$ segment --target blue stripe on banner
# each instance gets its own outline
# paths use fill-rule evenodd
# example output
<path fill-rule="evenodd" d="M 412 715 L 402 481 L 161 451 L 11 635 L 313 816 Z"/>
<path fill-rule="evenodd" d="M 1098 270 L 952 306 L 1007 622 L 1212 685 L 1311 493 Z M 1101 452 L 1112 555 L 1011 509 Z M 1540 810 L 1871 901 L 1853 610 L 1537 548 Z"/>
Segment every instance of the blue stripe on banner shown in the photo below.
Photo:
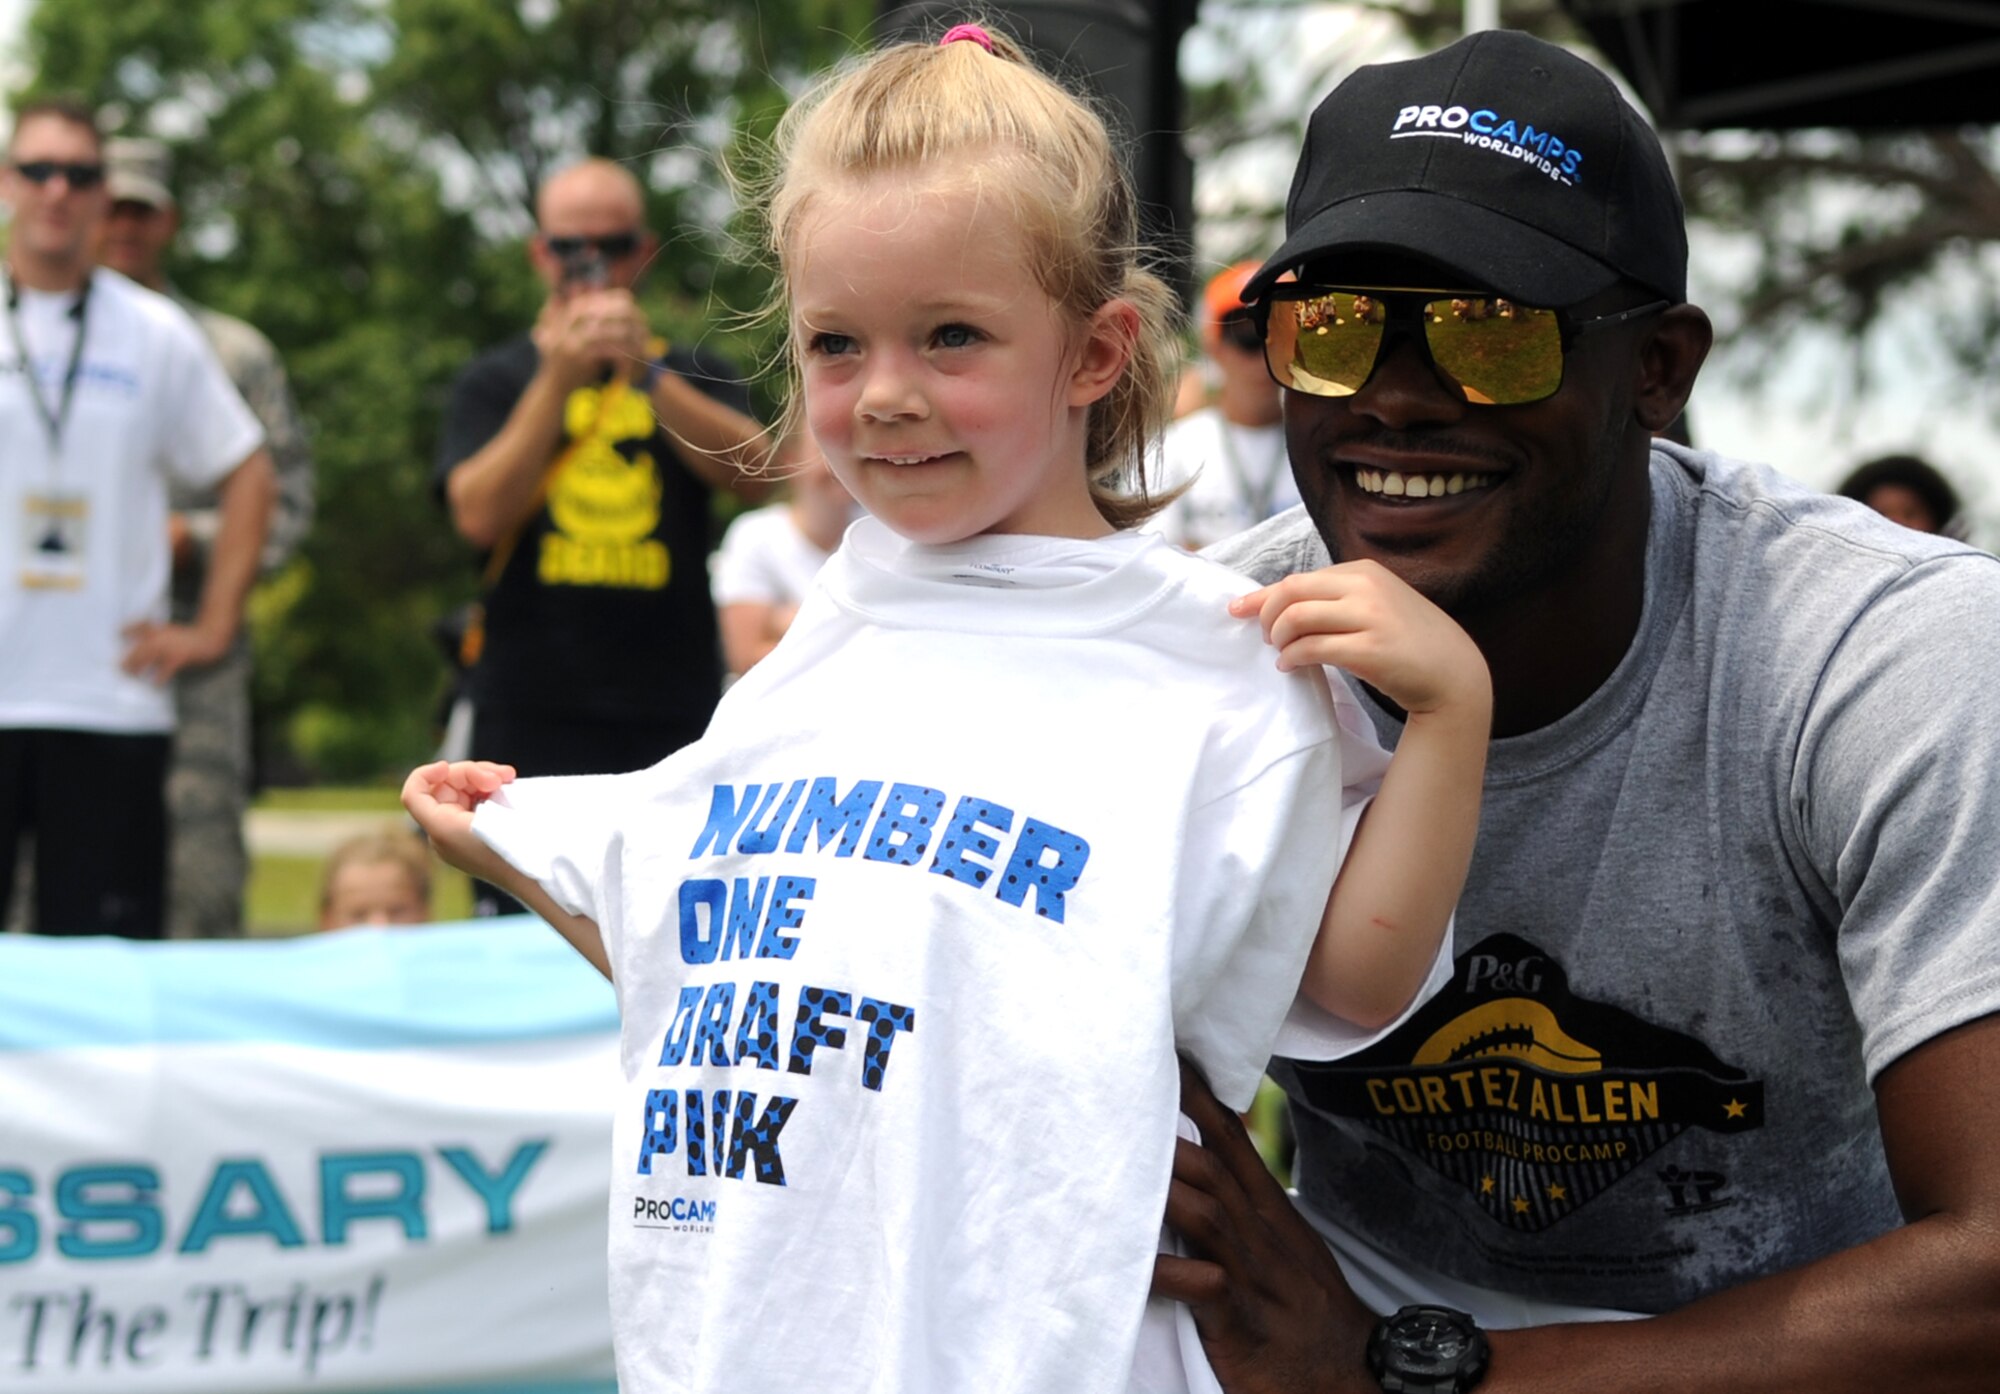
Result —
<path fill-rule="evenodd" d="M 618 1380 L 556 1380 L 553 1385 L 545 1380 L 539 1384 L 455 1384 L 449 1388 L 424 1388 L 421 1393 L 416 1390 L 388 1390 L 388 1394 L 618 1394 Z"/>
<path fill-rule="evenodd" d="M 0 1051 L 96 1046 L 254 1041 L 364 1050 L 545 1038 L 617 1031 L 617 1013 L 611 986 L 549 927 L 531 916 L 421 926 L 351 929 L 284 940 L 139 942 L 105 938 L 52 938 L 0 934 Z M 567 1387 L 536 1386 L 531 1394 L 568 1394 Z"/>

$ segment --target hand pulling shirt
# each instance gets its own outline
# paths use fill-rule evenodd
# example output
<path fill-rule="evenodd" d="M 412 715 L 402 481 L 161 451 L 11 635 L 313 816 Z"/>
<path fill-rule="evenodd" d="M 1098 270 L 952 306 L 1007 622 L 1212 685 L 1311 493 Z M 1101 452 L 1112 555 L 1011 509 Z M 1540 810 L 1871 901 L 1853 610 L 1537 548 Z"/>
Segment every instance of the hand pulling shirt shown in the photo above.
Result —
<path fill-rule="evenodd" d="M 1380 774 L 1372 737 L 1343 735 L 1320 673 L 1280 674 L 1256 624 L 1226 614 L 1242 578 L 1139 533 L 1093 542 L 991 535 L 944 547 L 912 546 L 865 519 L 832 558 L 781 646 L 729 692 L 702 741 L 637 775 L 520 781 L 479 810 L 476 832 L 565 906 L 600 925 L 618 984 L 625 1086 L 614 1128 L 610 1277 L 621 1388 L 638 1391 L 1120 1391 L 1130 1370 L 1162 1217 L 1177 1113 L 1176 1043 L 1199 1062 L 1228 1104 L 1248 1105 L 1320 919 L 1343 842 L 1342 754 L 1354 751 L 1353 780 Z"/>
<path fill-rule="evenodd" d="M 1301 1197 L 1325 1219 L 1399 1262 L 1530 1298 L 1652 1313 L 1851 1247 L 1900 1224 L 1870 1085 L 1900 1055 L 2000 1006 L 2000 561 L 1957 542 L 1922 536 L 1752 465 L 1656 443 L 1643 615 L 1627 655 L 1597 693 L 1551 726 L 1491 744 L 1477 848 L 1455 922 L 1455 979 L 1381 1042 L 1331 1066 L 1294 1063 L 1273 1070 L 1295 1101 Z M 1262 580 L 1325 564 L 1325 552 L 1301 509 L 1217 551 Z M 1385 740 L 1399 727 L 1377 712 Z"/>

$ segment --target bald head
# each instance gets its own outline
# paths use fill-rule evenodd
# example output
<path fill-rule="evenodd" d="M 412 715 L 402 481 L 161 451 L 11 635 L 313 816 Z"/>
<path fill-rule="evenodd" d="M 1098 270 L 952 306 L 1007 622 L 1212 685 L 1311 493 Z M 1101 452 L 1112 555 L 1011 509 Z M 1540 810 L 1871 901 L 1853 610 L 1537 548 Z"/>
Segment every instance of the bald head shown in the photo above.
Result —
<path fill-rule="evenodd" d="M 550 225 L 590 212 L 601 211 L 625 220 L 626 226 L 637 226 L 643 221 L 644 197 L 638 180 L 623 165 L 603 158 L 590 158 L 560 170 L 544 182 L 536 198 L 537 223 L 545 234 L 555 231 Z"/>
<path fill-rule="evenodd" d="M 579 265 L 601 264 L 604 283 L 630 288 L 643 269 L 656 244 L 645 227 L 644 196 L 639 182 L 626 167 L 609 160 L 594 157 L 563 169 L 545 181 L 536 198 L 538 233 L 531 248 L 531 259 L 545 282 L 558 291 L 566 285 L 565 266 L 573 275 Z"/>

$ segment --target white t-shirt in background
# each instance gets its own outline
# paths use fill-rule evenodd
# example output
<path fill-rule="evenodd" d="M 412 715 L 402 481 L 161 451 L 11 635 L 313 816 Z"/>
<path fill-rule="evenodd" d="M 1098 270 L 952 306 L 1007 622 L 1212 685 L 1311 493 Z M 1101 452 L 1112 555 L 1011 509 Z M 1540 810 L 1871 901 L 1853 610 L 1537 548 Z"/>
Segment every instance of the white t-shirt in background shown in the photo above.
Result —
<path fill-rule="evenodd" d="M 1268 519 L 1301 502 L 1289 465 L 1282 424 L 1244 425 L 1228 422 L 1219 408 L 1210 405 L 1171 423 L 1160 445 L 1160 476 L 1168 488 L 1192 481 L 1188 489 L 1146 524 L 1147 528 L 1190 550 L 1209 546 Z"/>
<path fill-rule="evenodd" d="M 747 602 L 775 605 L 796 605 L 803 599 L 830 553 L 821 549 L 797 527 L 790 504 L 783 502 L 744 512 L 731 521 L 716 552 L 710 558 L 711 589 L 716 606 Z"/>
<path fill-rule="evenodd" d="M 79 316 L 77 296 L 22 289 L 0 340 L 0 655 L 0 727 L 155 733 L 173 729 L 172 690 L 121 671 L 127 625 L 167 620 L 170 565 L 167 485 L 170 478 L 198 488 L 214 486 L 258 447 L 263 433 L 193 321 L 173 302 L 109 271 L 97 270 Z M 84 338 L 57 447 L 32 399 L 29 373 L 49 414 L 58 414 L 79 328 Z"/>

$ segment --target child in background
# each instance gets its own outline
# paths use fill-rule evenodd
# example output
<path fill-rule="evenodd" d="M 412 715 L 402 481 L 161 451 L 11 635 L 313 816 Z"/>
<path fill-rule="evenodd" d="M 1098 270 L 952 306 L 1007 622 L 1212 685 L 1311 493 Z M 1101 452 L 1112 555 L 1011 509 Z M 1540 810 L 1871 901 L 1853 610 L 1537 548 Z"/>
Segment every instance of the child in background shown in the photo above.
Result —
<path fill-rule="evenodd" d="M 787 437 L 777 456 L 786 481 L 786 499 L 739 515 L 731 522 L 710 562 L 711 581 L 726 669 L 732 677 L 739 677 L 772 650 L 785 633 L 817 574 L 855 516 L 853 501 L 808 434 L 798 431 Z"/>
<path fill-rule="evenodd" d="M 421 839 L 405 829 L 389 827 L 347 839 L 332 850 L 323 868 L 319 912 L 319 929 L 328 930 L 358 925 L 410 925 L 431 921 L 429 856 Z"/>
<path fill-rule="evenodd" d="M 865 509 L 776 650 L 732 688 L 698 744 L 633 776 L 513 781 L 507 766 L 435 763 L 412 772 L 404 800 L 445 858 L 520 895 L 615 981 L 626 1092 L 614 1124 L 610 1291 L 622 1390 L 1103 1393 L 1164 1388 L 1209 1377 L 1184 1314 L 1146 1298 L 1175 1146 L 1178 1046 L 1233 1106 L 1247 1106 L 1282 1023 L 1286 1053 L 1324 1058 L 1372 1040 L 1449 958 L 1441 944 L 1475 833 L 1491 693 L 1478 650 L 1442 613 L 1372 563 L 1334 568 L 1263 589 L 1132 527 L 1152 510 L 1137 480 L 1174 390 L 1169 291 L 1137 262 L 1134 203 L 1101 121 L 1004 41 L 962 25 L 938 45 L 889 48 L 818 88 L 785 118 L 769 212 L 804 414 L 829 463 Z M 1411 712 L 1408 731 L 1389 765 L 1319 665 L 1339 662 Z"/>

